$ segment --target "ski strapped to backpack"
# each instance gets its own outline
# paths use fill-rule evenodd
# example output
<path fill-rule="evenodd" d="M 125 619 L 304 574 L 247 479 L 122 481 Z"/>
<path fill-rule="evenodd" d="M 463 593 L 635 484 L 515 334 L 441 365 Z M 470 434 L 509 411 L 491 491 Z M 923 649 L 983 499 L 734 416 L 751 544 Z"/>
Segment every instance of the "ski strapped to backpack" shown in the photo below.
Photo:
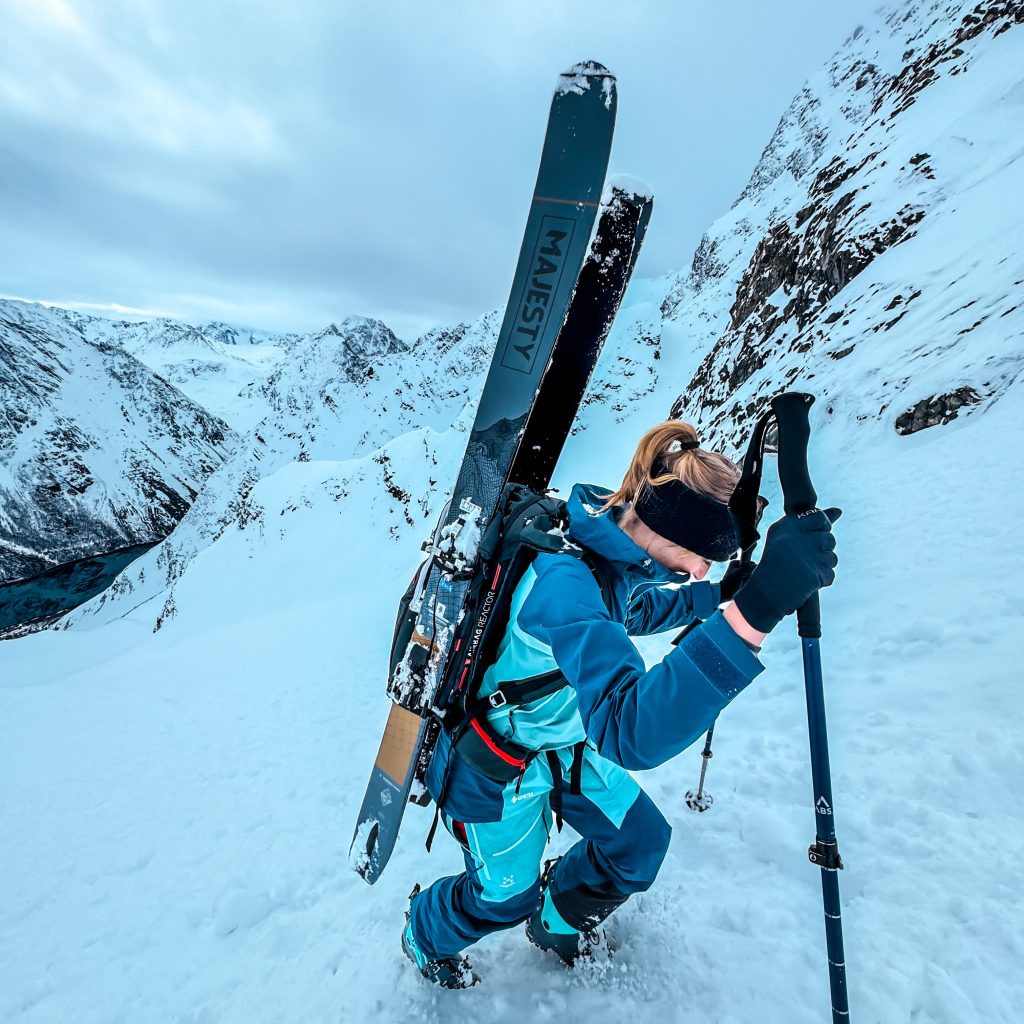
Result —
<path fill-rule="evenodd" d="M 432 754 L 437 733 L 444 728 L 457 754 L 487 777 L 500 782 L 519 781 L 538 752 L 515 743 L 495 732 L 486 719 L 492 709 L 525 704 L 554 693 L 570 684 L 560 670 L 505 683 L 487 696 L 479 694 L 484 674 L 496 659 L 498 646 L 507 627 L 513 593 L 537 554 L 557 554 L 584 560 L 593 574 L 607 606 L 608 588 L 599 567 L 589 559 L 586 552 L 567 537 L 568 517 L 565 502 L 551 493 L 535 491 L 526 485 L 511 483 L 505 486 L 494 515 L 479 543 L 477 566 L 467 592 L 464 610 L 453 639 L 452 654 L 444 670 L 433 709 L 434 735 L 424 749 Z M 422 568 L 410 585 L 400 609 L 392 650 L 392 667 L 396 668 L 416 617 L 411 610 Z M 416 779 L 422 784 L 430 757 L 424 757 L 418 766 Z M 430 798 L 421 787 L 416 800 L 424 805 Z M 559 799 L 556 791 L 553 801 L 557 817 Z M 583 743 L 573 757 L 581 760 Z M 444 803 L 443 786 L 437 804 Z M 428 848 L 434 832 L 433 826 L 428 837 Z"/>

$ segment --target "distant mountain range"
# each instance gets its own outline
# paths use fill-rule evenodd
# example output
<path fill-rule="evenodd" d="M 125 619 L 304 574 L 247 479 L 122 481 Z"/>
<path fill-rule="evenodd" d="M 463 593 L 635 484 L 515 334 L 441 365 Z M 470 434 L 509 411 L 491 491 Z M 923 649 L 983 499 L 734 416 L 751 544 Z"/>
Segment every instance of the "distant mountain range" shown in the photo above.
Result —
<path fill-rule="evenodd" d="M 0 299 L 0 396 L 4 411 L 0 433 L 0 583 L 31 576 L 65 562 L 158 541 L 168 534 L 188 509 L 211 472 L 220 467 L 240 439 L 236 431 L 262 419 L 281 402 L 280 381 L 311 373 L 311 365 L 324 366 L 323 391 L 363 380 L 369 368 L 380 359 L 406 352 L 406 347 L 384 324 L 355 317 L 305 336 L 243 330 L 223 324 L 189 325 L 166 319 L 144 322 L 112 321 L 36 304 Z M 346 423 L 364 422 L 348 409 Z"/>

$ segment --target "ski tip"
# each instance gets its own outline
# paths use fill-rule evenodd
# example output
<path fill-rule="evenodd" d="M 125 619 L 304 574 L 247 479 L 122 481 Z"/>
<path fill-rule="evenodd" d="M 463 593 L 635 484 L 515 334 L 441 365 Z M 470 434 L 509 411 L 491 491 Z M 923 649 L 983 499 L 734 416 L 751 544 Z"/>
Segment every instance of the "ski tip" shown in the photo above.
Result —
<path fill-rule="evenodd" d="M 609 76 L 614 77 L 607 67 L 596 61 L 592 60 L 588 60 L 577 63 L 561 74 L 561 77 L 574 77 L 578 76 L 601 77 Z"/>
<path fill-rule="evenodd" d="M 616 174 L 609 177 L 605 185 L 601 201 L 602 205 L 609 205 L 617 193 L 621 195 L 624 200 L 639 204 L 653 200 L 654 195 L 652 186 L 643 179 L 632 175 L 622 174 Z"/>
<path fill-rule="evenodd" d="M 615 85 L 615 76 L 603 65 L 596 61 L 590 60 L 575 64 L 560 75 L 558 85 L 556 89 L 556 95 L 571 93 L 584 94 L 590 90 L 592 84 L 599 84 L 607 99 L 613 93 Z"/>

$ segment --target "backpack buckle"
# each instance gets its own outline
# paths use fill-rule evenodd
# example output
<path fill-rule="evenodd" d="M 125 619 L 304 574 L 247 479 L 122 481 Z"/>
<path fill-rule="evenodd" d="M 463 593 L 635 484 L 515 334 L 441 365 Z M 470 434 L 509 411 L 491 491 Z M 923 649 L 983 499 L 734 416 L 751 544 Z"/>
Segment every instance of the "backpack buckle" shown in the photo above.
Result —
<path fill-rule="evenodd" d="M 499 689 L 492 694 L 488 696 L 487 700 L 492 708 L 499 708 L 505 706 L 508 702 L 503 692 Z"/>

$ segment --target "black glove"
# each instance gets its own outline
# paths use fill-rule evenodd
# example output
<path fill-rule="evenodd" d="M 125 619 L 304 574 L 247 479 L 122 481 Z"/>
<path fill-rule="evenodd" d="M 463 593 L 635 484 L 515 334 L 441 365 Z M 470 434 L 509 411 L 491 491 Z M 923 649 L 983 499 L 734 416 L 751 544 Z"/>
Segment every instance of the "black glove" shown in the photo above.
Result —
<path fill-rule="evenodd" d="M 757 562 L 740 560 L 732 560 L 719 583 L 720 591 L 720 604 L 732 601 L 738 591 L 749 579 L 753 571 L 757 566 Z"/>
<path fill-rule="evenodd" d="M 841 515 L 841 509 L 831 508 L 824 510 L 815 509 L 804 513 L 786 515 L 769 528 L 761 560 L 747 582 L 736 593 L 735 604 L 749 625 L 761 632 L 770 632 L 781 619 L 799 609 L 819 588 L 831 585 L 835 577 L 834 570 L 838 562 L 831 526 Z"/>

